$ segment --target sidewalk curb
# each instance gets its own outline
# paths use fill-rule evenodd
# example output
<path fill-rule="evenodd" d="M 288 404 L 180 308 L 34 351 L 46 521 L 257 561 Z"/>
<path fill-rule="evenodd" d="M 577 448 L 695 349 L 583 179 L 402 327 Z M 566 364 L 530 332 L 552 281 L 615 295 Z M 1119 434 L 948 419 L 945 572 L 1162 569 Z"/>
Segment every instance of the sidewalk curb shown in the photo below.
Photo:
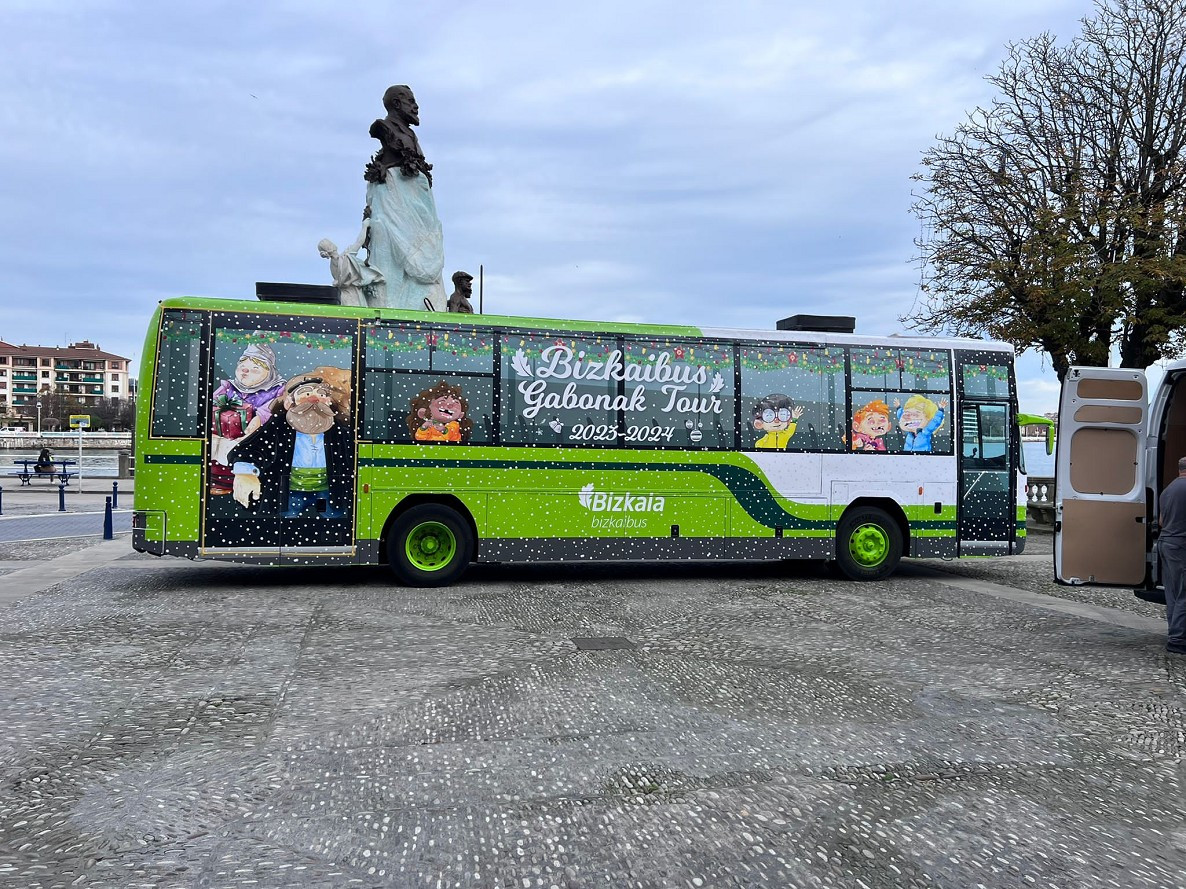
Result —
<path fill-rule="evenodd" d="M 912 569 L 928 574 L 933 578 L 947 585 L 1055 612 L 1135 630 L 1165 635 L 1166 629 L 1165 621 L 1134 614 L 1114 608 L 1083 603 L 1032 592 L 996 583 L 966 577 L 929 565 L 911 565 Z"/>
<path fill-rule="evenodd" d="M 12 572 L 4 576 L 0 597 L 0 605 L 17 601 L 105 565 L 131 553 L 130 540 L 124 539 L 103 542 L 37 565 Z"/>

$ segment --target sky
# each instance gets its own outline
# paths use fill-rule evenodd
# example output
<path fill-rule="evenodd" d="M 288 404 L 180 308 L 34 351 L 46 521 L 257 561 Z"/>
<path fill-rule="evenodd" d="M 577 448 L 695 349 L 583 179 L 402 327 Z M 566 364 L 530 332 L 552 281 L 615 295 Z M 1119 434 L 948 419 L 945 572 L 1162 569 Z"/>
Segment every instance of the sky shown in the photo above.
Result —
<path fill-rule="evenodd" d="M 911 194 L 923 151 L 994 94 L 983 78 L 997 69 L 1008 43 L 1048 31 L 1068 40 L 1093 8 L 1089 0 L 923 0 L 894 6 L 873 0 L 836 0 L 827 4 L 735 0 L 731 4 L 605 0 L 581 5 L 541 1 L 190 3 L 0 0 L 0 340 L 50 346 L 86 339 L 137 360 L 156 302 L 176 294 L 253 299 L 256 281 L 332 283 L 315 245 L 325 236 L 345 247 L 357 237 L 365 195 L 363 167 L 379 144 L 367 135 L 388 85 L 409 84 L 420 105 L 419 139 L 430 163 L 445 242 L 445 273 L 484 269 L 484 309 L 503 314 L 773 329 L 776 320 L 797 313 L 854 315 L 858 334 L 907 332 L 902 321 L 920 295 Z M 1020 407 L 1030 413 L 1056 410 L 1059 384 L 1048 362 L 1032 351 L 1018 360 Z"/>

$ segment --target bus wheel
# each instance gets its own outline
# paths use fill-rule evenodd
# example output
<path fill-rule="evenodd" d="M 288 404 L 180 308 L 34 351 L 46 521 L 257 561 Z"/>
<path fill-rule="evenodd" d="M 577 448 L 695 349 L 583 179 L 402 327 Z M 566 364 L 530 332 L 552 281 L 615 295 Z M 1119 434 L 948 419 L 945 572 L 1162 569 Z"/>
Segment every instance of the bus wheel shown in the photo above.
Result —
<path fill-rule="evenodd" d="M 472 558 L 473 540 L 467 522 L 451 508 L 435 504 L 421 504 L 410 509 L 395 520 L 388 538 L 388 556 L 393 572 L 404 585 L 418 587 L 438 587 L 453 583 L 463 574 Z"/>
<path fill-rule="evenodd" d="M 837 564 L 844 575 L 853 580 L 880 580 L 890 575 L 896 568 L 902 556 L 903 546 L 901 530 L 898 525 L 884 510 L 874 507 L 861 507 L 850 511 L 844 515 L 837 527 Z"/>

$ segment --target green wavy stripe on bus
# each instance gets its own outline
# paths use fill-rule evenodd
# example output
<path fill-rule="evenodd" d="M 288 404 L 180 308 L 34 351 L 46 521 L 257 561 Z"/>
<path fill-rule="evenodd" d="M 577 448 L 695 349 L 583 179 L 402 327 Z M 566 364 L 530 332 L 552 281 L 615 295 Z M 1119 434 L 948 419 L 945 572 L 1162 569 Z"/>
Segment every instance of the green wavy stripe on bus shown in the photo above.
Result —
<path fill-rule="evenodd" d="M 830 508 L 827 504 L 798 504 L 802 513 L 816 512 L 822 515 L 818 518 L 791 512 L 781 505 L 762 477 L 746 467 L 716 463 L 693 464 L 680 463 L 568 460 L 545 467 L 528 463 L 521 459 L 403 458 L 372 457 L 359 459 L 359 467 L 386 468 L 524 470 L 538 471 L 693 472 L 709 475 L 723 484 L 752 519 L 765 527 L 780 527 L 790 530 L 834 530 L 837 521 L 826 516 Z M 931 505 L 908 505 L 903 507 L 913 534 L 920 536 L 948 536 L 953 533 L 956 520 L 955 509 L 946 507 L 937 517 Z M 201 455 L 171 454 L 144 454 L 145 464 L 186 465 L 201 465 Z"/>
<path fill-rule="evenodd" d="M 761 476 L 744 467 L 718 463 L 693 464 L 683 463 L 564 460 L 544 467 L 525 462 L 521 459 L 413 458 L 372 457 L 359 459 L 359 466 L 378 468 L 467 469 L 555 471 L 674 472 L 694 472 L 709 475 L 723 484 L 752 519 L 769 528 L 781 527 L 790 530 L 834 530 L 837 520 L 826 517 L 815 519 L 790 512 L 780 504 Z M 954 524 L 954 518 L 916 518 L 909 514 L 930 511 L 933 507 L 906 507 L 912 529 L 951 530 Z M 803 504 L 802 509 L 826 514 L 829 509 L 827 504 L 813 505 Z"/>

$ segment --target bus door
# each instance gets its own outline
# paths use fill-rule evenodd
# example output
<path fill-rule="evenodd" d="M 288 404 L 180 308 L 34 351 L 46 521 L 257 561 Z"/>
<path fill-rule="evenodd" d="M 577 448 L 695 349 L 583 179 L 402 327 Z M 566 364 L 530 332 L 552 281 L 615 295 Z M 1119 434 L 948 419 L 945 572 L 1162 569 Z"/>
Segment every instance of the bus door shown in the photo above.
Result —
<path fill-rule="evenodd" d="M 1145 436 L 1147 413 L 1147 381 L 1140 370 L 1072 366 L 1065 377 L 1061 393 L 1055 469 L 1055 573 L 1060 582 L 1138 585 L 1145 579 L 1147 543 L 1147 498 L 1145 478 Z"/>
<path fill-rule="evenodd" d="M 236 556 L 276 562 L 300 562 L 353 554 L 356 464 L 355 355 L 357 320 L 335 318 L 214 312 L 212 320 L 212 345 L 209 350 L 211 391 L 204 470 L 202 552 L 207 555 Z"/>
<path fill-rule="evenodd" d="M 958 473 L 958 534 L 960 555 L 999 555 L 1013 552 L 1016 535 L 1017 509 L 1016 472 L 1019 445 L 1014 418 L 1014 394 L 1011 356 L 1000 351 L 956 351 L 956 370 L 960 409 Z"/>

